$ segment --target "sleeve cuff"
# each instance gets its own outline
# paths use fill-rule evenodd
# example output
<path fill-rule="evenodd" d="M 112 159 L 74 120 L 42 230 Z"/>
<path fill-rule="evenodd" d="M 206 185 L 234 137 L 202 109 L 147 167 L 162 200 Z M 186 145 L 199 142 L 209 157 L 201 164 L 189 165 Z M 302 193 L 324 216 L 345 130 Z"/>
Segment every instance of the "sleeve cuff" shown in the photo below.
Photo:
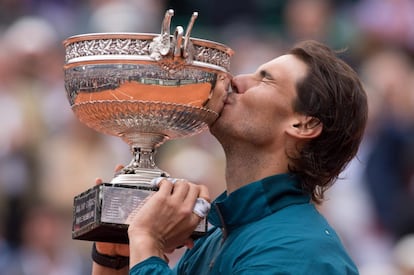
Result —
<path fill-rule="evenodd" d="M 137 264 L 132 267 L 130 271 L 130 274 L 138 274 L 139 272 L 137 271 L 143 268 L 147 270 L 149 269 L 152 270 L 159 270 L 159 271 L 167 269 L 169 270 L 169 267 L 165 260 L 161 259 L 160 257 L 152 256 Z"/>

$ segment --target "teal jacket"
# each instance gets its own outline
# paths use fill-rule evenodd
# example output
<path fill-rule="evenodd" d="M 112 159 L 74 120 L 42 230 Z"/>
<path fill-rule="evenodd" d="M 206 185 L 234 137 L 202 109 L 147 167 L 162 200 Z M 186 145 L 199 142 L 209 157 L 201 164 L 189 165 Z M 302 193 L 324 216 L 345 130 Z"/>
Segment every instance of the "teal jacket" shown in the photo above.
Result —
<path fill-rule="evenodd" d="M 281 174 L 265 178 L 243 187 L 228 195 L 224 193 L 214 201 L 208 219 L 212 226 L 207 235 L 197 241 L 193 249 L 187 250 L 174 269 L 170 270 L 166 262 L 156 257 L 152 257 L 134 266 L 130 271 L 130 275 L 143 274 L 187 274 L 191 275 L 214 274 L 287 274 L 297 275 L 306 274 L 330 275 L 341 274 L 359 274 L 356 266 L 348 255 L 336 233 L 310 201 L 310 197 L 302 192 L 299 181 L 292 174 Z"/>

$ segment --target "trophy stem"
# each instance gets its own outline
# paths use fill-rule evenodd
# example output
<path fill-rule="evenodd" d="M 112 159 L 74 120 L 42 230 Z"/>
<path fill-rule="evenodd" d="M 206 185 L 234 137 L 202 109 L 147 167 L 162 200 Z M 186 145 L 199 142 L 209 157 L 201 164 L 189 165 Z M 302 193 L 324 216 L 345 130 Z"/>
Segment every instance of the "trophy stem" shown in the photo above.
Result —
<path fill-rule="evenodd" d="M 154 157 L 156 153 L 156 149 L 151 148 L 147 148 L 133 147 L 132 150 L 134 156 L 129 166 L 133 169 L 132 173 L 135 173 L 135 168 L 137 168 L 156 169 L 157 168 L 154 161 Z"/>
<path fill-rule="evenodd" d="M 150 185 L 151 180 L 158 177 L 168 177 L 167 173 L 157 167 L 154 161 L 157 147 L 164 142 L 167 138 L 166 136 L 159 134 L 140 133 L 142 134 L 136 134 L 132 136 L 124 135 L 123 138 L 129 143 L 133 157 L 129 164 L 118 172 L 112 180 L 111 183 L 115 184 L 140 185 Z"/>

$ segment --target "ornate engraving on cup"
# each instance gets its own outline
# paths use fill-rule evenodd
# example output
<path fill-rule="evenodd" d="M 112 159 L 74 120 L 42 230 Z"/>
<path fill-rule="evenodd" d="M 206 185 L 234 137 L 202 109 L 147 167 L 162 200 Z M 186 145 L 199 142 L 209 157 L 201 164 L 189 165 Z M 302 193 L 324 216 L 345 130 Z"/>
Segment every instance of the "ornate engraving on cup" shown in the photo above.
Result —
<path fill-rule="evenodd" d="M 98 56 L 104 59 L 127 58 L 128 56 L 133 60 L 147 60 L 150 56 L 150 45 L 153 39 L 158 36 L 143 34 L 109 34 L 101 35 L 98 34 L 94 35 L 74 37 L 71 39 L 80 39 L 67 45 L 65 59 L 66 64 L 90 60 L 90 57 Z M 205 66 L 215 65 L 218 70 L 221 68 L 228 71 L 230 68 L 230 58 L 232 54 L 231 50 L 220 44 L 217 44 L 218 48 L 211 47 L 210 42 L 204 40 L 195 39 L 191 40 L 194 47 L 188 49 L 188 55 L 192 57 L 194 62 L 204 63 Z M 90 39 L 88 40 L 81 40 L 83 39 Z"/>
<path fill-rule="evenodd" d="M 185 33 L 183 27 L 179 26 L 170 35 L 170 24 L 173 14 L 173 10 L 168 10 L 165 15 L 160 34 L 136 33 L 108 33 L 73 36 L 64 41 L 66 52 L 64 70 L 65 85 L 68 100 L 74 113 L 80 121 L 96 131 L 121 138 L 130 146 L 133 157 L 130 163 L 115 175 L 113 179 L 103 187 L 95 187 L 75 197 L 74 207 L 78 212 L 74 211 L 73 238 L 106 241 L 126 242 L 125 224 L 118 222 L 125 220 L 125 216 L 118 218 L 114 207 L 106 207 L 109 201 L 118 203 L 130 194 L 148 194 L 157 190 L 150 187 L 149 182 L 155 177 L 168 175 L 154 164 L 155 149 L 167 140 L 193 135 L 204 130 L 217 119 L 219 112 L 214 101 L 221 100 L 212 92 L 219 75 L 229 74 L 232 50 L 223 44 L 190 37 L 190 33 L 198 13 L 193 13 Z M 143 200 L 145 195 L 136 195 L 135 201 Z M 86 205 L 91 207 L 84 211 Z M 148 190 L 143 192 L 135 189 Z M 207 228 L 202 224 L 203 230 Z"/>

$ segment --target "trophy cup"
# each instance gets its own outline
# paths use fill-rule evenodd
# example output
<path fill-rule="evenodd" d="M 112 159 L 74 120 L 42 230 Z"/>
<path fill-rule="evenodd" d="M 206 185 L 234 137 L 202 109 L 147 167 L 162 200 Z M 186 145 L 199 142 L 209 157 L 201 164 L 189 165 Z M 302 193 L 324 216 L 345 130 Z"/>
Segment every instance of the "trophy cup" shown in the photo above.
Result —
<path fill-rule="evenodd" d="M 65 87 L 72 110 L 80 121 L 98 132 L 120 137 L 130 146 L 133 156 L 131 162 L 115 175 L 111 181 L 94 187 L 74 197 L 72 235 L 73 239 L 121 243 L 128 243 L 127 228 L 127 219 L 143 202 L 147 196 L 158 190 L 150 183 L 152 179 L 169 175 L 154 164 L 154 155 L 157 148 L 167 140 L 193 135 L 201 132 L 217 119 L 219 110 L 215 109 L 213 88 L 218 78 L 229 74 L 230 58 L 234 52 L 225 45 L 206 40 L 191 38 L 190 34 L 198 13 L 193 13 L 185 33 L 183 27 L 177 26 L 173 34 L 170 34 L 170 25 L 174 10 L 167 10 L 162 25 L 161 34 L 135 33 L 102 33 L 73 36 L 63 42 L 66 52 L 64 69 Z M 208 228 L 205 218 L 193 233 L 193 237 L 203 235 Z"/>

